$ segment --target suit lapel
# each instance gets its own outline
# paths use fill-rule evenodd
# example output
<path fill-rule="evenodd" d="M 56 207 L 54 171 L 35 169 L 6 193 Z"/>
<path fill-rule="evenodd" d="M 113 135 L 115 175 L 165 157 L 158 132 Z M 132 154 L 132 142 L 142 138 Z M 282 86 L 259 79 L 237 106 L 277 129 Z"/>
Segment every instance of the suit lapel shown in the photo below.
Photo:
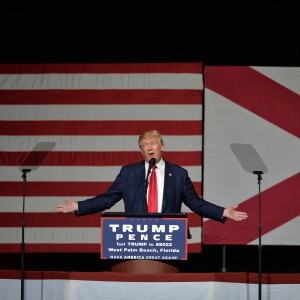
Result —
<path fill-rule="evenodd" d="M 163 199 L 162 208 L 162 212 L 164 212 L 166 207 L 167 207 L 168 202 L 172 195 L 170 194 L 172 190 L 171 188 L 173 184 L 173 174 L 171 165 L 167 162 L 165 162 L 165 173 L 164 186 Z"/>
<path fill-rule="evenodd" d="M 138 192 L 139 194 L 138 199 L 141 199 L 144 204 L 145 190 L 145 163 L 143 160 L 141 163 L 137 164 L 137 166 L 135 170 L 136 176 L 136 183 L 138 187 Z"/>

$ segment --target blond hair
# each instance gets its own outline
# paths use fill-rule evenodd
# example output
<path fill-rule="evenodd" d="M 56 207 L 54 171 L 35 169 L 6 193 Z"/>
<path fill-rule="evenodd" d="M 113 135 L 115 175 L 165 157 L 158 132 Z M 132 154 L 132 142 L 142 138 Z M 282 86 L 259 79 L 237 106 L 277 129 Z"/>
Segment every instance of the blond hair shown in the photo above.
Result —
<path fill-rule="evenodd" d="M 141 141 L 144 139 L 152 137 L 156 137 L 160 139 L 162 145 L 164 144 L 163 139 L 161 133 L 157 130 L 150 130 L 146 131 L 139 136 L 138 143 L 138 144 L 141 149 Z"/>

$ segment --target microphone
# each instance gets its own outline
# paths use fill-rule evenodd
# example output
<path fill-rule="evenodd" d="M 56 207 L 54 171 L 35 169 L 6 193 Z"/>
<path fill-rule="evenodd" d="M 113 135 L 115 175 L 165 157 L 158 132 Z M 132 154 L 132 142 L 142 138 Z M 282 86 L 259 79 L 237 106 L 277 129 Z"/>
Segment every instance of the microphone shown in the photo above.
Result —
<path fill-rule="evenodd" d="M 156 162 L 156 159 L 153 157 L 152 157 L 149 162 L 149 168 L 151 169 Z"/>
<path fill-rule="evenodd" d="M 147 178 L 150 173 L 153 166 L 156 162 L 156 160 L 153 156 L 149 161 L 149 165 L 147 174 Z"/>

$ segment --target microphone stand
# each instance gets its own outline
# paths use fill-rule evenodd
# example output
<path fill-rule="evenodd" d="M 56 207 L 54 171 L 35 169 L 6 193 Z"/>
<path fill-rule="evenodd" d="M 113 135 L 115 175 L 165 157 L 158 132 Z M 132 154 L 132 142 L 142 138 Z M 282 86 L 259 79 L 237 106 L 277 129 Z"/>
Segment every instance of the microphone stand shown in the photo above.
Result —
<path fill-rule="evenodd" d="M 31 171 L 31 169 L 24 169 L 22 170 L 23 186 L 23 195 L 22 214 L 22 231 L 21 250 L 21 300 L 24 300 L 24 277 L 25 279 L 24 272 L 24 262 L 25 242 L 25 238 L 24 240 L 25 232 L 25 207 L 26 187 L 26 183 L 27 173 Z"/>
<path fill-rule="evenodd" d="M 259 192 L 258 195 L 258 215 L 259 213 L 258 222 L 258 233 L 259 237 L 258 254 L 258 299 L 261 300 L 262 279 L 262 269 L 261 271 L 262 265 L 262 259 L 261 255 L 262 251 L 262 245 L 261 240 L 262 232 L 261 213 L 261 184 L 262 176 L 260 176 L 264 173 L 261 171 L 253 171 L 253 174 L 257 174 Z"/>

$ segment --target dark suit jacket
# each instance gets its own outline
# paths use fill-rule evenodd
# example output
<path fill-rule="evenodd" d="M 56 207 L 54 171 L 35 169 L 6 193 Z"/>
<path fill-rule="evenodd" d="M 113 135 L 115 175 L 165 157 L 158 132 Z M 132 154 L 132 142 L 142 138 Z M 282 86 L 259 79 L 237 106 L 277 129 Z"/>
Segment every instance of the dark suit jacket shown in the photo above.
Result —
<path fill-rule="evenodd" d="M 122 167 L 120 172 L 111 186 L 106 193 L 98 195 L 93 198 L 78 202 L 78 216 L 104 211 L 110 208 L 119 201 L 123 199 L 125 207 L 125 212 L 140 213 L 144 213 L 145 195 L 145 161 L 135 163 Z M 162 209 L 163 213 L 180 213 L 182 202 L 194 212 L 201 216 L 219 221 L 224 222 L 226 218 L 222 218 L 224 208 L 216 205 L 205 200 L 198 196 L 186 169 L 166 161 L 165 164 L 165 178 Z"/>

